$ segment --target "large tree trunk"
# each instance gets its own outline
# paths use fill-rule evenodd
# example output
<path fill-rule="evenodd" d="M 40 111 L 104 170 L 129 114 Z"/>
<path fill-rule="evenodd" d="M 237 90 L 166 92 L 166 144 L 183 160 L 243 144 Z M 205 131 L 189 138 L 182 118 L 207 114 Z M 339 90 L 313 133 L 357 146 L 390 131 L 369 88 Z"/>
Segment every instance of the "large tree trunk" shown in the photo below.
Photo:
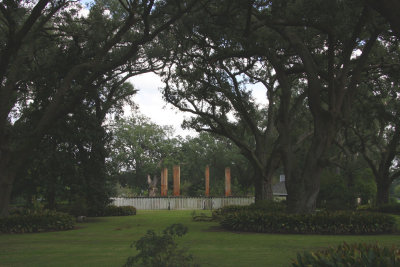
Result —
<path fill-rule="evenodd" d="M 4 217 L 8 216 L 11 196 L 13 185 L 13 183 L 17 173 L 16 170 L 19 168 L 12 164 L 16 163 L 12 156 L 8 149 L 0 150 L 0 217 Z M 22 156 L 16 159 L 18 164 L 22 160 Z"/>
<path fill-rule="evenodd" d="M 304 161 L 303 158 L 305 155 L 292 151 L 290 142 L 286 142 L 286 147 L 283 147 L 282 152 L 282 158 L 284 165 L 286 180 L 286 186 L 288 195 L 287 199 L 288 211 L 292 213 L 311 213 L 315 211 L 316 207 L 316 202 L 320 188 L 320 174 L 323 167 L 322 164 L 325 152 L 330 146 L 334 137 L 336 132 L 336 128 L 333 122 L 326 121 L 325 123 L 321 124 L 314 123 L 315 129 L 311 145 L 308 149 Z"/>
<path fill-rule="evenodd" d="M 4 168 L 0 168 L 0 218 L 3 217 L 7 217 L 9 212 L 10 199 L 12 191 L 13 182 L 15 177 L 15 173 L 8 171 Z"/>
<path fill-rule="evenodd" d="M 264 142 L 260 142 L 255 152 L 257 159 L 258 160 L 250 159 L 254 168 L 255 172 L 255 178 L 254 182 L 255 186 L 255 201 L 258 202 L 265 200 L 273 201 L 272 180 L 273 176 L 280 163 L 280 160 L 275 149 L 269 150 Z"/>
<path fill-rule="evenodd" d="M 363 153 L 365 159 L 369 165 L 373 172 L 377 186 L 377 196 L 376 201 L 378 205 L 382 204 L 389 203 L 389 189 L 394 177 L 391 177 L 390 171 L 391 167 L 395 161 L 397 154 L 397 148 L 400 141 L 400 125 L 396 125 L 396 127 L 392 137 L 389 141 L 387 145 L 380 150 L 382 150 L 378 164 L 368 156 L 365 149 Z"/>
<path fill-rule="evenodd" d="M 107 190 L 107 179 L 105 161 L 107 153 L 105 147 L 105 138 L 106 134 L 105 130 L 102 126 L 103 121 L 107 110 L 102 111 L 100 101 L 96 100 L 96 136 L 92 139 L 91 149 L 88 160 L 86 168 L 86 174 L 87 184 L 89 188 L 86 193 L 86 199 L 88 204 L 90 208 L 101 209 L 107 205 L 109 200 L 109 196 Z"/>
<path fill-rule="evenodd" d="M 390 184 L 388 185 L 381 183 L 377 183 L 377 205 L 380 205 L 389 203 L 389 190 Z"/>
<path fill-rule="evenodd" d="M 297 172 L 301 170 L 295 170 L 287 177 L 286 182 L 287 194 L 288 192 L 287 200 L 288 212 L 293 213 L 311 213 L 315 211 L 316 207 L 316 202 L 318 195 L 320 187 L 320 168 L 315 168 L 305 167 L 304 172 Z"/>
<path fill-rule="evenodd" d="M 46 194 L 47 208 L 51 210 L 54 210 L 56 207 L 56 188 L 55 181 L 51 181 L 51 184 L 48 185 L 48 188 Z M 54 180 L 54 177 L 53 178 Z"/>
<path fill-rule="evenodd" d="M 19 172 L 25 168 L 25 164 L 30 153 L 33 149 L 35 142 L 39 142 L 40 140 L 32 138 L 33 139 L 26 138 L 23 144 L 13 150 L 11 150 L 10 140 L 7 139 L 8 143 L 4 143 L 0 150 L 0 217 L 4 217 L 8 216 L 8 211 L 10 203 L 13 184 L 16 177 Z M 16 146 L 16 144 L 12 144 Z"/>
<path fill-rule="evenodd" d="M 256 203 L 265 200 L 273 200 L 272 183 L 272 178 L 273 172 L 265 170 L 256 169 L 255 172 L 255 201 Z"/>
<path fill-rule="evenodd" d="M 389 203 L 389 191 L 391 183 L 388 172 L 382 171 L 380 171 L 377 177 L 376 175 L 375 178 L 377 187 L 377 191 L 376 200 L 377 205 L 380 205 Z"/>

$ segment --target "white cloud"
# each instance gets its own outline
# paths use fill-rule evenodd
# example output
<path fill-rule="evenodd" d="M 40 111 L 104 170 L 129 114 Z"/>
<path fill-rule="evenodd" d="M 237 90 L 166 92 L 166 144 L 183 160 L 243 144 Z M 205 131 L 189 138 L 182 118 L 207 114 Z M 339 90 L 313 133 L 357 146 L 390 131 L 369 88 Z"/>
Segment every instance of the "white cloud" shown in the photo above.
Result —
<path fill-rule="evenodd" d="M 139 90 L 137 94 L 133 96 L 133 100 L 139 107 L 140 112 L 151 119 L 155 123 L 159 125 L 172 125 L 175 129 L 175 134 L 180 135 L 184 137 L 188 135 L 193 136 L 198 134 L 192 130 L 185 130 L 180 127 L 186 115 L 174 108 L 170 104 L 166 104 L 159 89 L 164 86 L 159 76 L 153 73 L 147 73 L 130 78 L 129 81 L 133 84 L 135 88 Z"/>
<path fill-rule="evenodd" d="M 261 83 L 259 83 L 252 85 L 248 85 L 249 89 L 250 89 L 252 90 L 252 94 L 255 99 L 255 102 L 260 105 L 262 105 L 264 106 L 268 104 L 268 101 L 266 93 L 267 93 L 265 86 Z"/>
<path fill-rule="evenodd" d="M 175 134 L 180 135 L 184 137 L 188 135 L 193 136 L 198 134 L 193 130 L 185 130 L 180 127 L 185 117 L 189 116 L 181 112 L 163 100 L 160 90 L 164 85 L 159 76 L 153 73 L 147 73 L 130 78 L 129 81 L 133 84 L 135 88 L 139 90 L 137 94 L 133 96 L 133 100 L 139 107 L 140 112 L 151 119 L 155 123 L 159 125 L 172 125 L 175 129 Z M 253 85 L 249 85 L 257 104 L 266 105 L 267 103 L 266 88 L 260 83 Z M 130 111 L 126 110 L 127 115 L 129 115 Z"/>

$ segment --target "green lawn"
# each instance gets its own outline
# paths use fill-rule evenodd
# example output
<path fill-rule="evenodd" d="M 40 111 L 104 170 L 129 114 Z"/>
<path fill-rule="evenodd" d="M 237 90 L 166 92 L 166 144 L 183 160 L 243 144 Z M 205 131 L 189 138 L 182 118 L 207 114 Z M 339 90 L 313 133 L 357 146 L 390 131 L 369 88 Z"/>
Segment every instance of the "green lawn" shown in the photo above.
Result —
<path fill-rule="evenodd" d="M 161 230 L 173 223 L 182 223 L 189 227 L 189 233 L 178 241 L 183 246 L 188 247 L 189 251 L 202 266 L 290 266 L 291 259 L 295 257 L 297 252 L 322 248 L 336 245 L 344 241 L 349 242 L 377 242 L 387 245 L 395 244 L 400 246 L 400 235 L 352 236 L 285 235 L 271 234 L 239 233 L 228 232 L 219 228 L 216 222 L 192 222 L 191 217 L 191 211 L 138 211 L 138 215 L 125 217 L 114 217 L 90 218 L 89 222 L 77 224 L 78 229 L 69 231 L 29 234 L 0 234 L 0 266 L 121 266 L 125 261 L 127 257 L 135 253 L 135 249 L 130 247 L 131 242 L 139 238 L 149 229 Z"/>

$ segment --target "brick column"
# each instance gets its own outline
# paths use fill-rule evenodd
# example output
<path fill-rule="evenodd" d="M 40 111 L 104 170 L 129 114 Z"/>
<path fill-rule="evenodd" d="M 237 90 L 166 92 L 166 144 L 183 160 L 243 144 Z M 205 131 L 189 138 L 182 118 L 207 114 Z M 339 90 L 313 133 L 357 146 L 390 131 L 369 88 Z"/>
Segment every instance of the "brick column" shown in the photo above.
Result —
<path fill-rule="evenodd" d="M 167 196 L 168 194 L 168 170 L 169 169 L 165 168 L 161 171 L 161 196 Z"/>
<path fill-rule="evenodd" d="M 173 168 L 173 180 L 174 184 L 173 191 L 174 196 L 180 196 L 180 166 L 178 165 L 174 165 Z"/>
<path fill-rule="evenodd" d="M 231 196 L 231 171 L 229 167 L 226 167 L 225 170 L 225 196 Z"/>
<path fill-rule="evenodd" d="M 207 196 L 207 198 L 210 194 L 209 181 L 209 166 L 207 165 L 205 169 L 205 196 Z"/>

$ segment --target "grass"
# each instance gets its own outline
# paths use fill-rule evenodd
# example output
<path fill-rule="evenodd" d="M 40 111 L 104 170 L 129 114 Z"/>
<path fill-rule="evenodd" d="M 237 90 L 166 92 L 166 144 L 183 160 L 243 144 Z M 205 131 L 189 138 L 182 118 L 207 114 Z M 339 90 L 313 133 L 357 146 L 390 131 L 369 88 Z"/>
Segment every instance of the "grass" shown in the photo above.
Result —
<path fill-rule="evenodd" d="M 400 239 L 398 235 L 347 236 L 291 235 L 244 233 L 236 233 L 224 231 L 214 222 L 192 222 L 191 217 L 191 211 L 139 211 L 137 216 L 117 217 L 89 218 L 88 222 L 77 224 L 78 229 L 68 231 L 28 234 L 0 234 L 0 266 L 122 266 L 128 256 L 135 254 L 135 249 L 130 247 L 131 242 L 139 238 L 149 229 L 162 230 L 167 226 L 174 223 L 181 223 L 189 227 L 189 233 L 178 240 L 181 246 L 188 247 L 189 251 L 202 266 L 253 266 L 290 266 L 291 259 L 299 252 L 333 246 L 343 242 L 366 242 L 400 246 Z"/>

